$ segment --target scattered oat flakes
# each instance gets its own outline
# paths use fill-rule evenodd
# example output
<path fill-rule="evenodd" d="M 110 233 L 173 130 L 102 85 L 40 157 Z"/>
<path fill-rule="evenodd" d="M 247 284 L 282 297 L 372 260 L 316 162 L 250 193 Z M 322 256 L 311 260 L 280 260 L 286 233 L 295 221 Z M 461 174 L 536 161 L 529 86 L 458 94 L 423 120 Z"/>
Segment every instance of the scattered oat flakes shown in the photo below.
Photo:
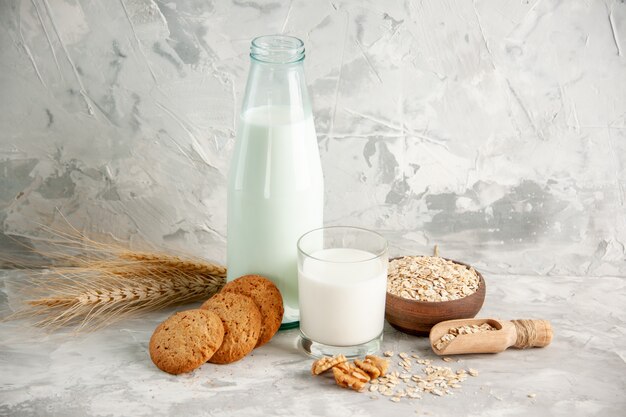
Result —
<path fill-rule="evenodd" d="M 471 368 L 454 370 L 448 367 L 434 365 L 431 359 L 415 359 L 421 366 L 421 373 L 399 372 L 403 370 L 407 372 L 405 361 L 399 362 L 396 369 L 388 372 L 389 360 L 369 354 L 364 360 L 356 360 L 352 362 L 341 362 L 332 367 L 335 378 L 338 385 L 360 392 L 368 392 L 371 398 L 389 397 L 391 401 L 398 402 L 403 398 L 414 400 L 422 398 L 422 392 L 436 396 L 442 396 L 453 395 L 453 389 L 460 388 L 462 383 L 470 376 L 477 376 L 479 372 Z M 378 377 L 374 377 L 365 370 L 359 367 L 358 362 L 362 366 L 366 363 L 379 367 L 381 373 Z M 335 358 L 326 358 L 330 361 Z"/>
<path fill-rule="evenodd" d="M 394 353 L 393 351 L 387 351 L 383 352 L 383 355 L 387 357 L 391 357 L 395 354 Z"/>
<path fill-rule="evenodd" d="M 453 360 L 455 359 L 448 357 L 444 357 L 441 359 L 445 362 L 457 362 L 457 360 Z"/>
<path fill-rule="evenodd" d="M 529 398 L 535 398 L 536 396 L 536 394 L 535 393 L 531 393 L 526 396 Z"/>

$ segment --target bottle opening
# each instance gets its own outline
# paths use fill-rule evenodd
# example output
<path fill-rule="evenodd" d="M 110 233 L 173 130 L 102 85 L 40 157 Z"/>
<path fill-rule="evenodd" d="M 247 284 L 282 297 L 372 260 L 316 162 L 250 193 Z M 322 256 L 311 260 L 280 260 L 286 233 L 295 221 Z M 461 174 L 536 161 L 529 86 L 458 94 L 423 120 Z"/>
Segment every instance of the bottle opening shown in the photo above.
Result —
<path fill-rule="evenodd" d="M 305 55 L 305 50 L 303 41 L 295 37 L 282 35 L 268 35 L 255 38 L 252 42 L 250 50 L 250 55 L 252 59 L 263 62 L 281 64 L 298 62 L 304 59 Z"/>

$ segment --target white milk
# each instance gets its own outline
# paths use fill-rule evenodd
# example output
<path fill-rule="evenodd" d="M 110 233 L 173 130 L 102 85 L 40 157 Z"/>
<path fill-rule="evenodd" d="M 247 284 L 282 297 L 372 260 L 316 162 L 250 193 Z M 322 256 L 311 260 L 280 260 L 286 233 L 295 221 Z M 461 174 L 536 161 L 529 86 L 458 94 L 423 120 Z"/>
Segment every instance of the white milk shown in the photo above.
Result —
<path fill-rule="evenodd" d="M 285 305 L 285 317 L 283 322 L 298 321 L 297 258 L 297 240 L 303 233 L 323 226 L 323 179 L 316 136 L 312 116 L 302 118 L 302 109 L 285 106 L 264 106 L 250 109 L 242 115 L 229 178 L 228 203 L 228 281 L 246 274 L 260 274 L 268 277 L 277 285 L 282 294 Z"/>
<path fill-rule="evenodd" d="M 299 272 L 300 317 L 300 328 L 302 333 L 311 340 L 327 345 L 340 346 L 349 346 L 365 343 L 379 336 L 383 329 L 385 306 L 387 274 L 387 258 L 371 259 L 376 255 L 362 250 L 344 248 L 333 248 L 315 252 L 305 259 Z"/>

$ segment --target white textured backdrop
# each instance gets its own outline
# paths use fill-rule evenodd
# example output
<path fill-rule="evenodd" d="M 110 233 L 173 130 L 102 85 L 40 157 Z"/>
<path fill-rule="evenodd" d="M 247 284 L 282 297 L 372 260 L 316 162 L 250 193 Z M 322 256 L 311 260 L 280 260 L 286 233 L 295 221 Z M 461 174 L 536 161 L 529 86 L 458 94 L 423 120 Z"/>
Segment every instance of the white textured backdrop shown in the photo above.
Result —
<path fill-rule="evenodd" d="M 332 224 L 352 224 L 377 229 L 390 238 L 393 254 L 417 253 L 438 242 L 444 255 L 470 262 L 487 271 L 517 274 L 626 275 L 626 4 L 622 1 L 303 1 L 279 2 L 182 0 L 174 1 L 126 0 L 114 1 L 0 0 L 0 251 L 8 254 L 41 234 L 41 225 L 64 226 L 63 214 L 73 225 L 91 235 L 110 234 L 116 238 L 174 248 L 221 260 L 225 260 L 226 218 L 226 177 L 235 134 L 235 123 L 247 74 L 249 41 L 258 34 L 285 33 L 301 37 L 307 46 L 306 71 L 312 96 L 326 185 L 326 222 Z"/>

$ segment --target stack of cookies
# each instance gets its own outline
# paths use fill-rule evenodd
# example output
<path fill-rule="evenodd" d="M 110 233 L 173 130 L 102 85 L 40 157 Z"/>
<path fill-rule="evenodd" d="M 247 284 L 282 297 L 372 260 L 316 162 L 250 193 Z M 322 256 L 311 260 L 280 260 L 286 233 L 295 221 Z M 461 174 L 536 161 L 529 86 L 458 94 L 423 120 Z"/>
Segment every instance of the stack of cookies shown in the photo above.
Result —
<path fill-rule="evenodd" d="M 279 329 L 284 311 L 282 297 L 277 287 L 269 279 L 256 275 L 246 275 L 226 284 L 221 291 L 210 298 L 199 309 L 189 310 L 177 313 L 167 319 L 156 328 L 150 340 L 149 350 L 152 361 L 163 371 L 173 374 L 188 372 L 197 368 L 207 361 L 216 364 L 224 364 L 231 363 L 243 358 L 255 348 L 267 343 Z"/>

